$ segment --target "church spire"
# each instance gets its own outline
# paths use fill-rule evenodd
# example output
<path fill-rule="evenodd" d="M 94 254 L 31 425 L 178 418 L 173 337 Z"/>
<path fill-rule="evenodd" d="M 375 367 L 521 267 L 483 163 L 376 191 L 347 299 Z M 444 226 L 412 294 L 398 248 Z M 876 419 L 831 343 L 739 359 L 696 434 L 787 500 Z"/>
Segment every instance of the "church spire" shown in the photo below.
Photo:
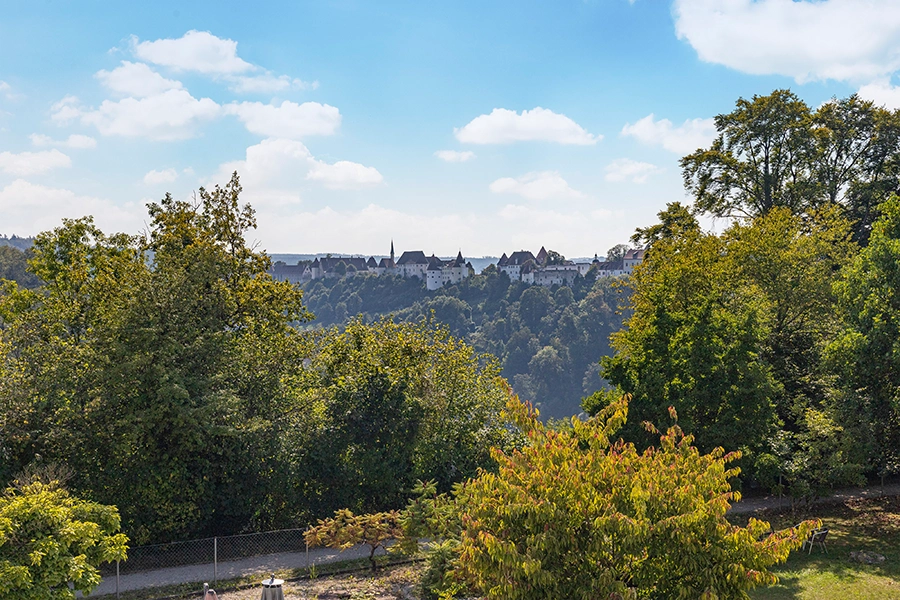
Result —
<path fill-rule="evenodd" d="M 394 245 L 393 240 L 391 240 L 390 257 L 392 264 L 394 261 L 395 253 L 394 249 Z"/>

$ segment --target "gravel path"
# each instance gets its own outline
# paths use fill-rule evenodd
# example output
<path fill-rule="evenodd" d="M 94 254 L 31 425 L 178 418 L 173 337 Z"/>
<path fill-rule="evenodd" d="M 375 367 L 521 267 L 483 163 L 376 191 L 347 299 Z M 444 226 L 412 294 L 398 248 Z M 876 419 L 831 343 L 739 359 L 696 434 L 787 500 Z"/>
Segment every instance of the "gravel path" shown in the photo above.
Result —
<path fill-rule="evenodd" d="M 325 548 L 317 548 L 309 551 L 309 556 L 304 552 L 263 555 L 235 561 L 218 563 L 218 578 L 222 580 L 286 569 L 359 558 L 368 556 L 368 547 L 360 546 L 342 552 Z M 209 582 L 212 586 L 214 577 L 212 564 L 169 568 L 130 574 L 122 574 L 119 578 L 119 591 L 137 590 L 189 582 Z M 831 496 L 818 499 L 815 503 L 825 503 L 855 499 L 878 497 L 884 495 L 895 496 L 900 495 L 900 483 L 892 483 L 884 486 L 873 486 L 865 488 L 850 488 L 837 491 Z M 743 500 L 734 504 L 729 511 L 734 514 L 746 514 L 766 509 L 791 507 L 791 499 L 786 497 L 767 496 Z M 116 580 L 114 576 L 103 580 L 91 595 L 92 597 L 116 593 Z"/>
<path fill-rule="evenodd" d="M 884 486 L 872 486 L 861 488 L 849 488 L 838 490 L 830 496 L 820 498 L 814 501 L 815 504 L 841 502 L 852 499 L 875 498 L 882 496 L 895 496 L 900 495 L 900 483 L 891 483 Z M 746 514 L 765 509 L 782 508 L 788 508 L 792 505 L 790 497 L 765 496 L 765 497 L 745 499 L 734 504 L 728 512 L 735 514 Z"/>
<path fill-rule="evenodd" d="M 366 546 L 358 546 L 344 551 L 322 548 L 310 549 L 308 559 L 306 552 L 282 553 L 258 556 L 230 562 L 219 562 L 218 567 L 218 579 L 222 580 L 257 574 L 266 574 L 273 571 L 303 567 L 309 564 L 320 564 L 368 557 L 370 549 Z M 129 574 L 120 574 L 118 588 L 120 592 L 193 582 L 199 582 L 201 591 L 203 582 L 208 582 L 214 587 L 213 564 L 204 564 L 169 568 Z M 91 597 L 116 593 L 116 577 L 112 576 L 104 579 L 92 593 Z M 384 553 L 380 549 L 377 554 Z"/>

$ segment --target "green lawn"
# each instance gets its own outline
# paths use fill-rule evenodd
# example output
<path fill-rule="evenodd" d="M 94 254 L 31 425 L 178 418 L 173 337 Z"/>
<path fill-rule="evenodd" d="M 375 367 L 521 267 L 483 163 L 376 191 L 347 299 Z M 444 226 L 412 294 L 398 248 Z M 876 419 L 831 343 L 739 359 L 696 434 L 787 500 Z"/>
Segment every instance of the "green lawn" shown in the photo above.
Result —
<path fill-rule="evenodd" d="M 810 507 L 805 514 L 786 512 L 764 514 L 759 517 L 771 522 L 776 529 L 790 526 L 803 518 L 820 518 L 829 530 L 827 541 L 828 554 L 815 547 L 810 556 L 806 552 L 794 551 L 786 563 L 774 569 L 780 580 L 776 586 L 756 591 L 750 595 L 756 600 L 786 600 L 790 599 L 829 600 L 900 600 L 900 497 L 889 497 Z M 886 562 L 877 566 L 863 565 L 849 560 L 850 551 L 869 550 L 885 556 Z"/>

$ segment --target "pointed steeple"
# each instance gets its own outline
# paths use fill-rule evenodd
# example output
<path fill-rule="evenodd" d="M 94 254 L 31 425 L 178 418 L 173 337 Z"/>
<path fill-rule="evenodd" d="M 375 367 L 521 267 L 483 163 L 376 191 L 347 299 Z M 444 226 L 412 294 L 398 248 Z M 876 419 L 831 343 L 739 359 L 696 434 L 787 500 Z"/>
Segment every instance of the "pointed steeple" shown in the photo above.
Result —
<path fill-rule="evenodd" d="M 391 240 L 390 257 L 392 264 L 394 261 L 395 256 L 394 245 L 393 240 Z"/>

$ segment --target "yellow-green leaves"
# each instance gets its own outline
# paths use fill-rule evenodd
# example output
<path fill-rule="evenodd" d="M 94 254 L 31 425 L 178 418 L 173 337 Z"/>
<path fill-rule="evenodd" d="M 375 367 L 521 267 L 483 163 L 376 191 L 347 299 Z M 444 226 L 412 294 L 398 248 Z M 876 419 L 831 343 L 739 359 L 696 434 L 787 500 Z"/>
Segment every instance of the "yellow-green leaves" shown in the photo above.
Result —
<path fill-rule="evenodd" d="M 335 516 L 326 520 L 320 520 L 317 526 L 309 529 L 305 534 L 306 543 L 311 547 L 324 546 L 345 550 L 364 543 L 370 547 L 370 559 L 373 569 L 376 565 L 374 555 L 377 549 L 385 547 L 385 542 L 401 537 L 403 533 L 399 511 L 384 512 L 369 514 L 355 515 L 348 509 L 342 509 L 335 512 Z"/>
<path fill-rule="evenodd" d="M 119 532 L 119 516 L 115 507 L 84 501 L 74 497 L 55 483 L 48 484 L 34 482 L 8 489 L 0 498 L 0 596 L 9 600 L 42 600 L 75 598 L 75 591 L 87 593 L 99 583 L 100 577 L 97 567 L 102 563 L 125 559 L 128 538 Z"/>
<path fill-rule="evenodd" d="M 746 598 L 746 590 L 775 581 L 767 568 L 786 559 L 789 550 L 798 547 L 814 523 L 806 523 L 798 530 L 788 530 L 767 535 L 769 524 L 753 520 L 747 528 L 731 526 L 724 515 L 734 495 L 727 480 L 737 474 L 726 465 L 739 456 L 718 450 L 702 455 L 676 425 L 661 435 L 658 446 L 639 452 L 634 445 L 614 440 L 627 412 L 628 399 L 624 397 L 587 422 L 573 421 L 571 428 L 550 429 L 539 422 L 534 411 L 516 400 L 509 401 L 506 412 L 527 435 L 528 443 L 520 451 L 494 453 L 499 466 L 498 473 L 485 473 L 458 489 L 456 499 L 462 525 L 455 575 L 488 597 L 504 600 L 626 598 Z"/>

